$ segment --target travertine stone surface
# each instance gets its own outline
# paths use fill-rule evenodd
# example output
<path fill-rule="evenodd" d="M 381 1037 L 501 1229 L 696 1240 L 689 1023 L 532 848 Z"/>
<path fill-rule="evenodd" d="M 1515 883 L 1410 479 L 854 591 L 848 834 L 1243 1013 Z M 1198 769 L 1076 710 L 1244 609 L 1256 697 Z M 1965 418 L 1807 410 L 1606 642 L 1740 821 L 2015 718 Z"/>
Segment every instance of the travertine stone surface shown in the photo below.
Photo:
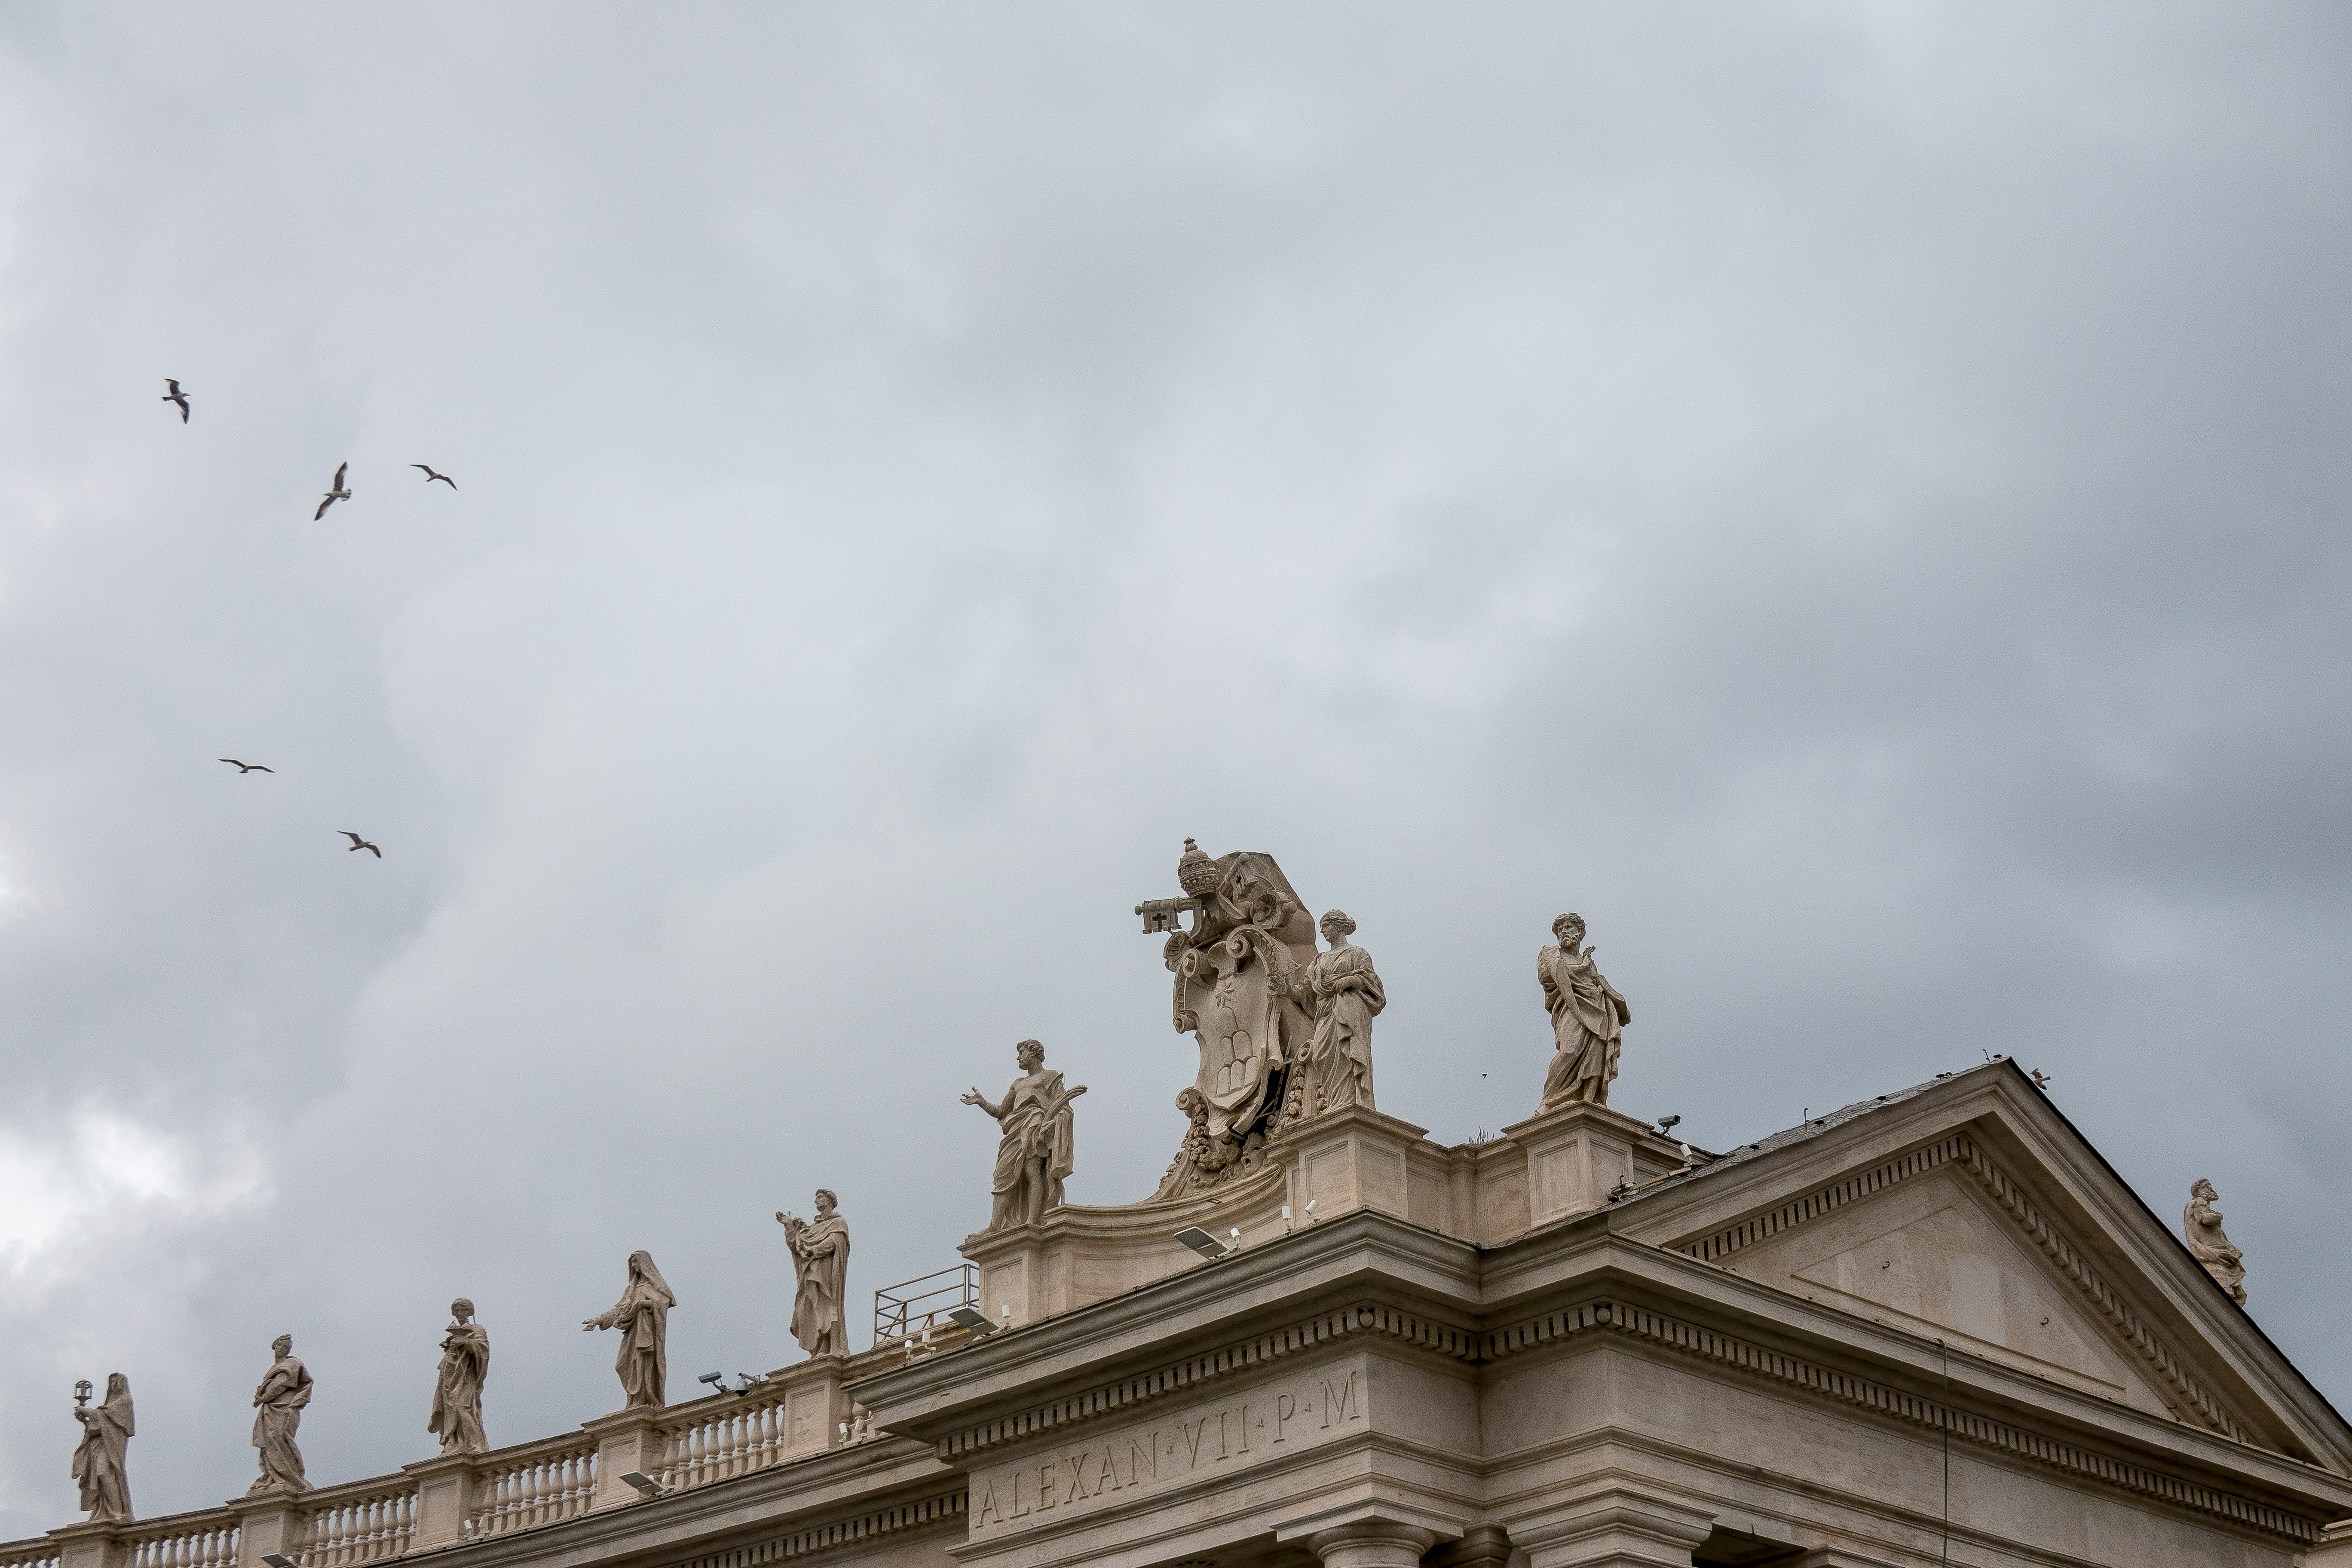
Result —
<path fill-rule="evenodd" d="M 110 1373 L 103 1402 L 94 1409 L 78 1404 L 73 1413 L 84 1432 L 72 1459 L 71 1473 L 79 1487 L 80 1503 L 91 1522 L 116 1522 L 131 1521 L 133 1513 L 127 1479 L 127 1444 L 135 1432 L 133 1404 L 125 1374 Z"/>
<path fill-rule="evenodd" d="M 1599 972 L 1591 953 L 1581 951 L 1587 925 L 1580 915 L 1567 912 L 1552 924 L 1557 942 L 1538 953 L 1538 979 L 1555 1034 L 1556 1052 L 1548 1071 L 1539 1109 L 1549 1110 L 1571 1102 L 1606 1104 L 1610 1084 L 1617 1078 L 1622 1030 L 1630 1021 L 1629 1005 Z"/>
<path fill-rule="evenodd" d="M 1298 983 L 1300 999 L 1313 1010 L 1313 1024 L 1305 1060 L 1307 1082 L 1302 1096 L 1304 1116 L 1349 1108 L 1374 1109 L 1370 1021 L 1386 1007 L 1384 988 L 1369 952 L 1349 941 L 1358 923 L 1342 910 L 1327 910 L 1318 923 L 1328 947 L 1310 963 Z"/>
<path fill-rule="evenodd" d="M 482 1421 L 481 1402 L 489 1360 L 489 1342 L 485 1327 L 473 1321 L 474 1303 L 460 1297 L 451 1303 L 453 1320 L 445 1334 L 426 1431 L 438 1438 L 442 1455 L 484 1452 L 488 1447 Z"/>
<path fill-rule="evenodd" d="M 845 1355 L 849 1353 L 845 1291 L 850 1240 L 846 1219 L 837 1212 L 837 1198 L 830 1189 L 818 1189 L 814 1196 L 818 1217 L 805 1222 L 783 1210 L 775 1215 L 783 1227 L 797 1281 L 791 1326 L 793 1337 L 812 1355 Z"/>
<path fill-rule="evenodd" d="M 252 1446 L 258 1451 L 260 1474 L 248 1490 L 257 1492 L 274 1489 L 300 1490 L 308 1487 L 302 1458 L 296 1438 L 302 1409 L 310 1403 L 313 1390 L 312 1381 L 302 1363 L 292 1355 L 292 1336 L 281 1335 L 273 1343 L 274 1361 L 252 1398 L 257 1413 L 251 1434 Z"/>
<path fill-rule="evenodd" d="M 660 1274 L 649 1252 L 641 1249 L 629 1255 L 627 1281 L 619 1301 L 606 1311 L 583 1322 L 583 1331 L 620 1330 L 621 1337 L 614 1370 L 622 1385 L 627 1408 L 661 1408 L 667 1402 L 667 1313 L 676 1303 L 676 1297 Z"/>
<path fill-rule="evenodd" d="M 2184 1234 L 2188 1248 L 2210 1275 L 2242 1306 L 2247 1300 L 2242 1251 L 2229 1241 L 2221 1224 L 2223 1216 L 2213 1206 L 2219 1196 L 2210 1181 L 2202 1178 L 2193 1184 L 2190 1201 L 2184 1212 Z"/>
<path fill-rule="evenodd" d="M 1085 1086 L 1065 1089 L 1061 1073 L 1045 1067 L 1045 1048 L 1038 1040 L 1020 1041 L 1015 1057 L 1024 1075 L 1013 1081 L 1001 1104 L 988 1100 L 975 1086 L 961 1098 L 961 1103 L 978 1106 L 1001 1124 L 1000 1142 L 992 1175 L 990 1231 L 1036 1222 L 1045 1211 L 1062 1205 L 1065 1179 L 1074 1168 L 1074 1121 L 1071 1101 L 1087 1091 Z"/>

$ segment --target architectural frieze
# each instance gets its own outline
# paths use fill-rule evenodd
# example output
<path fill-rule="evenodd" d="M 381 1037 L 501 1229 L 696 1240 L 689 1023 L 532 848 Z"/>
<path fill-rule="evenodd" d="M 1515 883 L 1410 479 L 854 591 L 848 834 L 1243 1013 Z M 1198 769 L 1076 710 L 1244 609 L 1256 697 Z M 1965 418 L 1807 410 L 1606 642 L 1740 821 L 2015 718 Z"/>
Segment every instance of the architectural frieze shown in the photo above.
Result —
<path fill-rule="evenodd" d="M 1620 1334 L 1845 1405 L 1856 1406 L 2065 1473 L 2215 1517 L 2297 1542 L 2314 1542 L 2324 1523 L 2022 1428 L 1626 1302 L 1601 1300 L 1544 1314 L 1487 1336 L 1487 1355 L 1497 1358 L 1594 1333 Z"/>
<path fill-rule="evenodd" d="M 874 1539 L 961 1518 L 968 1509 L 966 1488 L 961 1486 L 913 1501 L 826 1523 L 808 1526 L 754 1542 L 699 1556 L 678 1564 L 677 1568 L 751 1568 L 868 1542 Z"/>

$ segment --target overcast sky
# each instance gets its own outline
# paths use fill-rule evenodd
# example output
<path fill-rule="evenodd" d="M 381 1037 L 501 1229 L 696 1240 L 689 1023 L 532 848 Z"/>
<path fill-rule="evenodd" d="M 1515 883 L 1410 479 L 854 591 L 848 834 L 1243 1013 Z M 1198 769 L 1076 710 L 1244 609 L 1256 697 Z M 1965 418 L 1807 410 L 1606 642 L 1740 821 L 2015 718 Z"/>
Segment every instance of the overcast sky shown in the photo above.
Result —
<path fill-rule="evenodd" d="M 448 1299 L 470 1294 L 492 1336 L 491 1441 L 545 1436 L 618 1405 L 612 1336 L 582 1334 L 646 1247 L 676 1289 L 671 1382 L 796 1360 L 778 1210 L 833 1185 L 852 1225 L 855 1340 L 873 1289 L 943 1266 L 985 1217 L 994 1128 L 957 1095 L 1003 1088 L 1024 1035 L 1080 1083 L 1076 1203 L 1145 1197 L 1174 1150 L 1193 1058 L 1132 905 L 1172 892 L 1181 842 L 1273 852 L 1310 906 L 1350 910 L 1392 999 L 1375 1033 L 1380 1106 L 1453 1142 L 1532 1111 L 1551 1044 L 1532 968 L 1551 916 L 1575 908 L 1634 1015 L 1612 1103 L 1719 1149 L 2000 1051 L 2054 1074 L 2054 1098 L 2166 1222 L 2211 1177 L 2263 1326 L 2339 1405 L 2352 1400 L 2345 1237 L 2352 545 L 2352 14 L 2338 6 L 2098 5 L 190 7 L 0 3 L 0 1537 L 73 1521 L 71 1383 L 126 1372 L 140 1405 L 131 1478 L 142 1515 L 211 1505 L 248 1485 L 250 1392 L 286 1331 L 319 1382 L 300 1434 L 314 1482 L 359 1479 L 431 1454 L 424 1421 Z M 310 518 L 345 459 L 355 498 Z"/>

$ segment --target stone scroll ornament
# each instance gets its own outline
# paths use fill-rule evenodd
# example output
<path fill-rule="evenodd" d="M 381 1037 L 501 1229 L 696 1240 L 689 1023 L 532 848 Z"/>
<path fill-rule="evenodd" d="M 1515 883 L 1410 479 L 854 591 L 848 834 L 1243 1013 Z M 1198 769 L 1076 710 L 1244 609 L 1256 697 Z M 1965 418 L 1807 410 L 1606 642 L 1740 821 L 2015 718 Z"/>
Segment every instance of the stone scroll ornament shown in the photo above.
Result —
<path fill-rule="evenodd" d="M 2222 1215 L 2214 1206 L 2219 1195 L 2209 1180 L 2200 1178 L 2192 1186 L 2190 1201 L 2184 1211 L 2184 1234 L 2188 1248 L 2213 1279 L 2242 1307 L 2247 1300 L 2242 1251 L 2230 1242 L 2222 1227 Z"/>
<path fill-rule="evenodd" d="M 1039 1041 L 1030 1038 L 1016 1045 L 1016 1058 L 1024 1075 L 1013 1081 L 1001 1104 L 988 1100 L 974 1086 L 960 1102 L 978 1106 L 999 1122 L 1001 1136 L 992 1177 L 990 1232 L 1037 1222 L 1046 1211 L 1063 1205 L 1064 1181 L 1074 1168 L 1074 1121 L 1071 1101 L 1087 1092 L 1085 1085 L 1065 1089 L 1062 1073 L 1045 1068 L 1045 1048 Z"/>
<path fill-rule="evenodd" d="M 629 1255 L 627 1281 L 621 1298 L 612 1309 L 583 1322 L 583 1331 L 614 1329 L 623 1333 L 614 1367 L 625 1394 L 625 1408 L 660 1408 L 666 1405 L 667 1367 L 666 1341 L 667 1313 L 676 1303 L 676 1297 L 664 1280 L 648 1252 L 641 1249 Z"/>
<path fill-rule="evenodd" d="M 1149 900 L 1136 907 L 1147 933 L 1167 932 L 1162 959 L 1172 976 L 1172 1023 L 1178 1032 L 1194 1035 L 1200 1057 L 1195 1079 L 1177 1098 L 1191 1125 L 1157 1196 L 1176 1197 L 1256 1172 L 1263 1145 L 1289 1122 L 1311 1113 L 1305 1064 L 1315 1027 L 1302 999 L 1312 994 L 1307 974 L 1317 958 L 1313 921 L 1272 857 L 1239 851 L 1213 858 L 1188 838 L 1177 868 L 1182 898 Z"/>
<path fill-rule="evenodd" d="M 93 1410 L 85 1405 L 91 1388 L 87 1380 L 77 1385 L 75 1416 L 84 1431 L 72 1460 L 71 1474 L 79 1489 L 80 1507 L 88 1511 L 90 1522 L 126 1522 L 134 1518 L 127 1480 L 127 1443 L 135 1432 L 133 1405 L 126 1376 L 119 1372 L 109 1375 L 104 1401 Z"/>
<path fill-rule="evenodd" d="M 275 1360 L 253 1395 L 257 1412 L 250 1439 L 259 1457 L 259 1475 L 248 1493 L 274 1490 L 302 1490 L 308 1488 L 303 1460 L 296 1440 L 301 1412 L 312 1399 L 313 1381 L 300 1361 L 293 1356 L 291 1335 L 280 1335 L 272 1344 Z"/>
<path fill-rule="evenodd" d="M 475 1308 L 470 1300 L 461 1297 L 451 1303 L 453 1319 L 441 1343 L 442 1353 L 426 1430 L 439 1439 L 441 1455 L 480 1453 L 488 1449 L 481 1411 L 482 1394 L 489 1361 L 489 1342 L 486 1329 L 472 1321 Z"/>
<path fill-rule="evenodd" d="M 837 1198 L 830 1189 L 820 1189 L 814 1194 L 818 1216 L 807 1222 L 781 1210 L 774 1217 L 784 1226 L 796 1279 L 794 1306 L 790 1326 L 795 1339 L 811 1356 L 850 1354 L 845 1304 L 845 1287 L 850 1241 L 847 1221 L 837 1211 Z"/>
<path fill-rule="evenodd" d="M 1560 915 L 1552 925 L 1557 942 L 1538 952 L 1538 978 L 1555 1036 L 1556 1050 L 1547 1074 L 1539 1111 L 1549 1111 L 1571 1103 L 1606 1104 L 1610 1083 L 1618 1076 L 1622 1028 L 1631 1021 L 1627 1001 L 1601 975 L 1592 952 L 1580 950 L 1587 928 L 1580 914 Z"/>

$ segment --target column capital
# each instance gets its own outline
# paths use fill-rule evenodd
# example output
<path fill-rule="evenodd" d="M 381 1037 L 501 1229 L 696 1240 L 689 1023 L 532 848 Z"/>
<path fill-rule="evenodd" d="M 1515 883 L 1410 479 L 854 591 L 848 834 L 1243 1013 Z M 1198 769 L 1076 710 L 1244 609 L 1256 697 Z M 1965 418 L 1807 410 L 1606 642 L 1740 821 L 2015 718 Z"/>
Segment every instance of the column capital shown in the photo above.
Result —
<path fill-rule="evenodd" d="M 1436 1533 L 1421 1527 L 1385 1518 L 1369 1518 L 1317 1531 L 1307 1541 L 1326 1568 L 1417 1568 L 1423 1556 L 1437 1541 Z"/>

